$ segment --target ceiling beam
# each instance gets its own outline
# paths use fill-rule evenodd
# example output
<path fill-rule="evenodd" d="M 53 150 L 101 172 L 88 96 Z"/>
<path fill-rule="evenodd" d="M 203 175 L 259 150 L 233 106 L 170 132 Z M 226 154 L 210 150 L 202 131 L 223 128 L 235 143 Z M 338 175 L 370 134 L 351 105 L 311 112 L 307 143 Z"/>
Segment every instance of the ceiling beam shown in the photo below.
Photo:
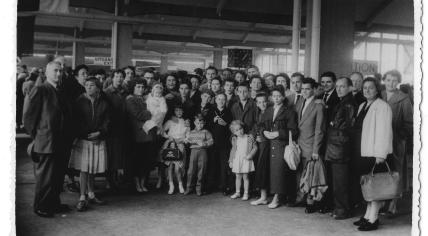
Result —
<path fill-rule="evenodd" d="M 163 41 L 186 42 L 200 43 L 215 46 L 213 45 L 235 46 L 262 47 L 281 48 L 286 48 L 290 45 L 286 43 L 279 43 L 264 41 L 247 41 L 243 44 L 241 39 L 218 39 L 206 37 L 199 37 L 199 36 L 195 39 L 193 39 L 193 35 L 187 36 L 146 33 L 141 35 L 137 32 L 134 32 L 133 37 L 135 39 L 158 40 Z M 37 33 L 55 33 L 69 36 L 73 37 L 74 33 L 74 27 L 45 26 L 35 25 L 35 32 L 37 37 Z M 111 36 L 111 30 L 90 29 L 86 27 L 82 33 L 83 38 L 98 37 L 102 37 L 108 39 L 108 41 Z"/>
<path fill-rule="evenodd" d="M 69 18 L 99 22 L 106 22 L 111 23 L 115 22 L 131 24 L 147 24 L 159 26 L 161 25 L 166 26 L 173 26 L 183 28 L 189 28 L 195 30 L 216 30 L 229 32 L 244 33 L 248 32 L 257 34 L 266 35 L 286 35 L 293 29 L 289 26 L 285 26 L 281 27 L 282 29 L 263 28 L 259 27 L 258 28 L 248 29 L 248 27 L 236 26 L 214 23 L 195 24 L 194 22 L 176 21 L 172 21 L 152 19 L 140 18 L 133 17 L 117 16 L 102 14 L 98 14 L 64 13 L 56 13 L 40 11 L 34 11 L 32 12 L 18 12 L 18 16 L 37 16 Z"/>
<path fill-rule="evenodd" d="M 414 27 L 402 26 L 395 25 L 381 24 L 373 23 L 369 29 L 366 27 L 366 23 L 364 22 L 355 22 L 354 27 L 355 27 L 355 31 L 368 32 L 392 33 L 398 34 L 402 34 L 413 35 L 414 29 Z"/>
<path fill-rule="evenodd" d="M 366 26 L 367 30 L 368 29 L 373 25 L 374 21 L 380 13 L 386 9 L 394 0 L 383 0 L 369 15 L 364 22 L 365 22 Z"/>
<path fill-rule="evenodd" d="M 128 11 L 128 15 L 131 16 L 153 14 L 158 14 L 176 16 L 180 16 L 200 18 L 214 19 L 229 20 L 234 21 L 249 22 L 264 23 L 268 24 L 285 25 L 292 26 L 292 13 L 288 14 L 278 13 L 262 13 L 245 9 L 245 3 L 243 3 L 243 7 L 239 10 L 228 9 L 223 7 L 221 11 L 221 16 L 218 15 L 217 10 L 218 4 L 211 7 L 201 7 L 198 3 L 191 6 L 185 5 L 162 3 L 151 1 L 131 1 Z M 305 27 L 305 21 L 302 22 L 302 27 Z"/>

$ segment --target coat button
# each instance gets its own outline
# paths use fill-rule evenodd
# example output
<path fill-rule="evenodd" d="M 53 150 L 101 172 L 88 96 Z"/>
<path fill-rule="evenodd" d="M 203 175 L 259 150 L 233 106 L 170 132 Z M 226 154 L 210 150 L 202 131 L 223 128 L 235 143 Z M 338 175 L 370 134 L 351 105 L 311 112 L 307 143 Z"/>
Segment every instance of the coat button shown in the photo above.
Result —
<path fill-rule="evenodd" d="M 271 148 L 274 149 L 274 147 Z"/>

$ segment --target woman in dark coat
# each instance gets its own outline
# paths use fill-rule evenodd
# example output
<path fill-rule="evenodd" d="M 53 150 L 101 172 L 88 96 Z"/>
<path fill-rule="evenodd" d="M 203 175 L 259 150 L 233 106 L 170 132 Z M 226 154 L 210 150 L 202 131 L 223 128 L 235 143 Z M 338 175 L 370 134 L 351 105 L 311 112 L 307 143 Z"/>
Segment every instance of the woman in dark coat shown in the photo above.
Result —
<path fill-rule="evenodd" d="M 398 84 L 401 83 L 401 74 L 395 70 L 386 72 L 383 78 L 385 86 L 385 91 L 382 92 L 382 99 L 390 105 L 392 110 L 393 148 L 393 162 L 396 169 L 400 175 L 400 186 L 401 190 L 405 190 L 405 183 L 407 179 L 407 169 L 406 148 L 407 150 L 406 143 L 408 139 L 412 139 L 413 135 L 413 106 L 409 96 L 398 89 Z M 396 205 L 398 199 L 393 199 L 390 203 L 388 209 L 388 214 L 392 215 L 397 213 L 397 209 Z"/>
<path fill-rule="evenodd" d="M 253 128 L 252 133 L 256 138 L 258 146 L 258 156 L 256 164 L 255 187 L 260 190 L 260 198 L 256 200 L 251 202 L 251 205 L 263 205 L 267 204 L 267 192 L 269 188 L 269 166 L 270 162 L 269 157 L 269 149 L 270 151 L 269 141 L 264 137 L 262 133 L 263 125 L 262 118 L 266 111 L 268 102 L 268 98 L 266 94 L 262 93 L 256 96 L 256 101 L 258 109 L 257 114 L 257 124 Z"/>
<path fill-rule="evenodd" d="M 147 192 L 148 190 L 145 186 L 145 182 L 149 174 L 155 163 L 156 151 L 154 143 L 154 138 L 157 131 L 155 127 L 147 133 L 142 129 L 145 122 L 151 118 L 151 113 L 147 110 L 147 106 L 144 100 L 143 96 L 146 85 L 146 81 L 142 79 L 136 79 L 129 82 L 129 87 L 133 93 L 126 98 L 126 108 L 133 136 L 133 146 L 132 150 L 133 154 L 133 159 L 132 163 L 133 169 L 133 173 L 135 180 L 136 190 L 139 192 Z"/>
<path fill-rule="evenodd" d="M 285 100 L 284 91 L 282 87 L 276 87 L 272 89 L 271 94 L 274 105 L 268 108 L 267 109 L 263 116 L 263 136 L 269 140 L 270 148 L 270 192 L 274 194 L 272 202 L 267 206 L 272 209 L 277 208 L 281 204 L 280 199 L 280 195 L 285 195 L 285 200 L 287 204 L 294 204 L 296 192 L 295 187 L 296 189 L 295 171 L 291 170 L 283 158 L 285 146 L 288 144 L 289 136 L 289 131 L 291 131 L 293 137 L 296 138 L 298 130 L 297 123 L 297 115 L 294 110 L 287 108 Z"/>
<path fill-rule="evenodd" d="M 125 159 L 128 154 L 127 139 L 129 137 L 126 116 L 126 97 L 124 89 L 121 86 L 125 75 L 124 71 L 119 69 L 114 71 L 113 72 L 112 84 L 104 90 L 104 92 L 111 108 L 111 118 L 110 133 L 107 139 L 107 146 L 109 165 L 109 174 L 108 176 L 110 187 L 118 187 L 116 181 L 118 177 L 123 175 L 126 164 Z"/>
<path fill-rule="evenodd" d="M 95 197 L 94 188 L 94 178 L 95 174 L 104 173 L 107 169 L 107 155 L 105 139 L 108 133 L 110 111 L 108 103 L 105 98 L 100 92 L 101 86 L 95 77 L 88 77 L 84 83 L 86 92 L 78 97 L 74 105 L 75 117 L 75 123 L 74 130 L 76 134 L 76 141 L 74 142 L 69 163 L 69 167 L 80 171 L 80 198 L 77 207 L 77 211 L 86 211 L 88 203 L 101 204 L 104 202 Z M 86 197 L 86 191 L 88 194 L 88 200 Z"/>

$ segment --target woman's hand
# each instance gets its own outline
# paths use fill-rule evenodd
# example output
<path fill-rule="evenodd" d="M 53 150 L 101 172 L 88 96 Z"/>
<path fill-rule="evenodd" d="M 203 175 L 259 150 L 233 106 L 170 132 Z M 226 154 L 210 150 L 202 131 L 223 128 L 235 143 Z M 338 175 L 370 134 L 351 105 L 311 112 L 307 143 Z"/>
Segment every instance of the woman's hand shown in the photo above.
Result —
<path fill-rule="evenodd" d="M 376 157 L 376 164 L 382 163 L 386 161 L 385 160 L 384 158 L 380 158 Z"/>
<path fill-rule="evenodd" d="M 222 118 L 218 118 L 217 121 L 219 125 L 226 126 L 227 124 Z"/>
<path fill-rule="evenodd" d="M 256 138 L 257 143 L 258 142 L 262 142 L 262 138 L 259 134 Z"/>
<path fill-rule="evenodd" d="M 165 99 L 173 99 L 174 97 L 175 96 L 171 93 L 170 93 L 166 95 L 165 94 Z"/>
<path fill-rule="evenodd" d="M 88 140 L 93 140 L 97 139 L 100 135 L 101 134 L 100 131 L 96 131 L 98 132 L 95 132 L 88 134 Z"/>
<path fill-rule="evenodd" d="M 229 166 L 232 170 L 233 166 L 233 164 L 230 160 L 229 162 Z"/>
<path fill-rule="evenodd" d="M 248 155 L 246 155 L 245 158 L 247 160 L 251 160 L 252 158 L 252 156 Z"/>

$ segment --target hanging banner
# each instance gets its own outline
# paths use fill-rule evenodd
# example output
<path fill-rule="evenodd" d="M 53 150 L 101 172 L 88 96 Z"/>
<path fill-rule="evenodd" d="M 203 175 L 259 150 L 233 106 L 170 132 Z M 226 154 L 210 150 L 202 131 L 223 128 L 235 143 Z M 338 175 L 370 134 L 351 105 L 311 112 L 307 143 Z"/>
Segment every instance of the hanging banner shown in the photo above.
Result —
<path fill-rule="evenodd" d="M 378 73 L 378 62 L 376 61 L 357 60 L 356 60 L 354 60 L 353 63 L 353 71 L 362 73 L 364 75 L 374 75 L 374 74 Z"/>

